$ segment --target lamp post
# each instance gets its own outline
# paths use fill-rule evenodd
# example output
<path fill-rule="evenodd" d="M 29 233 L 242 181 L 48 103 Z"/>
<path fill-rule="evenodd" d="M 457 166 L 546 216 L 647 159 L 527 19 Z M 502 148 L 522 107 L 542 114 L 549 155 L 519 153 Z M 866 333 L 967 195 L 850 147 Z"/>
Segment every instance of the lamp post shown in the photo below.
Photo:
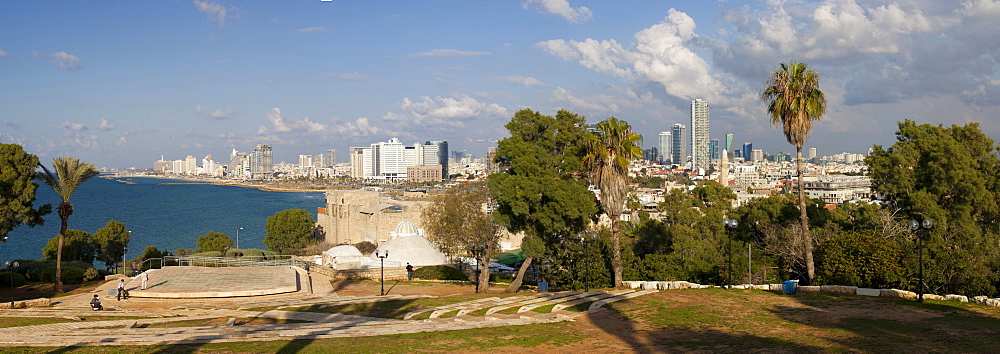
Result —
<path fill-rule="evenodd" d="M 236 249 L 240 249 L 239 244 L 239 234 L 240 230 L 245 230 L 243 229 L 245 228 L 241 227 L 236 230 L 236 237 L 237 235 L 236 242 Z"/>
<path fill-rule="evenodd" d="M 725 218 L 723 221 L 724 226 L 728 229 L 727 233 L 729 240 L 729 247 L 728 251 L 729 255 L 728 270 L 728 281 L 731 288 L 733 284 L 732 278 L 733 270 L 733 262 L 732 258 L 733 254 L 732 237 L 732 232 L 738 225 L 738 220 Z"/>
<path fill-rule="evenodd" d="M 923 239 L 932 227 L 934 222 L 929 218 L 925 218 L 921 223 L 914 219 L 909 222 L 909 228 L 917 234 L 917 240 L 919 256 L 919 269 L 918 300 L 919 302 L 923 302 L 923 290 L 924 286 L 923 267 Z"/>
<path fill-rule="evenodd" d="M 15 261 L 13 262 L 6 262 L 6 265 L 9 269 L 11 274 L 9 276 L 10 280 L 11 292 L 11 309 L 14 309 L 14 290 L 13 277 L 15 270 L 19 265 L 19 263 Z"/>
<path fill-rule="evenodd" d="M 127 242 L 124 247 L 121 266 L 123 276 L 127 277 L 126 270 L 126 266 L 127 246 Z M 132 231 L 128 231 L 129 237 L 129 241 L 131 238 Z M 133 274 L 135 272 L 134 268 L 133 270 Z"/>
<path fill-rule="evenodd" d="M 385 250 L 385 251 L 384 255 L 380 255 L 377 249 L 375 252 L 376 258 L 377 256 L 380 260 L 381 270 L 381 291 L 380 295 L 383 296 L 385 295 L 384 282 L 384 259 L 388 257 L 388 250 Z"/>

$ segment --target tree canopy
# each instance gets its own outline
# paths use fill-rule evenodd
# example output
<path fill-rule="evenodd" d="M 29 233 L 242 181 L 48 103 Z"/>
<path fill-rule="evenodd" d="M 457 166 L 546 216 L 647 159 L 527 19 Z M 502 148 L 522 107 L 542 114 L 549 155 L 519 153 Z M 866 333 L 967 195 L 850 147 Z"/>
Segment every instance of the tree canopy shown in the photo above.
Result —
<path fill-rule="evenodd" d="M 287 209 L 276 213 L 272 216 L 267 218 L 265 227 L 266 233 L 263 242 L 269 249 L 279 254 L 287 254 L 293 251 L 301 249 L 316 241 L 314 236 L 315 222 L 311 215 L 307 210 L 301 209 Z"/>
<path fill-rule="evenodd" d="M 877 145 L 865 162 L 869 167 L 873 190 L 884 198 L 889 208 L 898 208 L 904 219 L 932 219 L 934 226 L 930 229 L 925 245 L 927 259 L 925 272 L 927 285 L 934 291 L 974 294 L 995 294 L 998 286 L 998 273 L 1000 266 L 1000 233 L 1000 161 L 997 156 L 998 146 L 980 130 L 977 123 L 949 127 L 919 124 L 909 119 L 898 123 L 897 142 L 887 149 Z"/>
<path fill-rule="evenodd" d="M 196 244 L 198 249 L 195 253 L 209 252 L 214 251 L 223 252 L 227 249 L 233 247 L 233 241 L 227 234 L 218 232 L 210 231 L 205 235 L 199 236 Z"/>
<path fill-rule="evenodd" d="M 85 231 L 68 229 L 65 234 L 63 242 L 63 249 L 62 256 L 64 261 L 81 261 L 91 265 L 94 260 L 95 250 L 94 240 L 91 235 Z M 45 259 L 52 260 L 57 259 L 58 253 L 59 235 L 50 239 L 42 251 Z"/>
<path fill-rule="evenodd" d="M 488 268 L 491 257 L 499 253 L 500 230 L 493 220 L 492 215 L 486 212 L 486 205 L 489 201 L 489 192 L 484 183 L 466 183 L 454 186 L 438 197 L 423 213 L 424 226 L 429 234 L 429 238 L 444 253 L 450 257 L 470 257 L 476 260 L 482 270 L 479 274 L 477 292 L 484 293 L 488 290 L 489 273 Z"/>
<path fill-rule="evenodd" d="M 8 233 L 17 226 L 25 224 L 31 227 L 44 223 L 43 215 L 51 212 L 51 207 L 48 203 L 36 208 L 34 205 L 38 184 L 34 181 L 39 161 L 37 157 L 24 151 L 20 145 L 0 143 L 0 239 L 5 241 Z"/>
<path fill-rule="evenodd" d="M 97 254 L 97 259 L 110 265 L 122 260 L 125 254 L 130 238 L 130 234 L 124 223 L 113 220 L 110 220 L 105 226 L 95 232 L 93 236 L 93 240 Z"/>

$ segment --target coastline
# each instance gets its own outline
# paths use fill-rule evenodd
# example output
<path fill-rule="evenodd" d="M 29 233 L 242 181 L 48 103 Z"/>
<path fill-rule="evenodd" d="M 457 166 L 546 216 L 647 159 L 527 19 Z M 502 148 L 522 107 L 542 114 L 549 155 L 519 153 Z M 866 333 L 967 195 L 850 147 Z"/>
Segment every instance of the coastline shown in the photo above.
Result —
<path fill-rule="evenodd" d="M 203 184 L 225 186 L 231 186 L 247 188 L 253 188 L 265 191 L 274 192 L 301 193 L 310 192 L 308 193 L 325 192 L 331 189 L 344 189 L 339 186 L 335 186 L 315 184 L 307 184 L 304 186 L 289 186 L 286 184 L 297 184 L 293 182 L 255 183 L 243 182 L 232 180 L 222 180 L 214 178 L 189 176 L 167 176 L 145 175 L 132 175 L 124 176 L 112 174 L 107 174 L 100 177 L 123 183 L 133 183 L 127 180 L 133 178 L 150 178 L 166 180 L 179 180 L 188 182 L 169 183 L 169 182 L 159 184 Z"/>

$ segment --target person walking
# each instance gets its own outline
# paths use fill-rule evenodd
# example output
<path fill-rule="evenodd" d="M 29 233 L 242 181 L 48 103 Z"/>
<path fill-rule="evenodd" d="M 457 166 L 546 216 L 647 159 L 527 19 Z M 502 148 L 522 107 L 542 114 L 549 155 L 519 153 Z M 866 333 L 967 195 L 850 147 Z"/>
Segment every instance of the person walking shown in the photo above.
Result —
<path fill-rule="evenodd" d="M 141 290 L 146 290 L 147 288 L 148 281 L 149 277 L 148 275 L 148 271 L 144 271 L 144 272 L 140 274 L 141 284 Z"/>
<path fill-rule="evenodd" d="M 413 280 L 413 276 L 414 270 L 413 266 L 407 262 L 406 269 L 408 277 L 408 280 Z"/>
<path fill-rule="evenodd" d="M 120 301 L 123 298 L 127 299 L 127 295 L 125 291 L 125 284 L 124 279 L 120 279 L 118 283 L 117 291 L 116 300 Z"/>
<path fill-rule="evenodd" d="M 137 264 L 134 260 L 132 263 L 132 267 L 133 273 L 132 271 L 133 277 L 137 275 L 138 273 L 138 269 Z"/>

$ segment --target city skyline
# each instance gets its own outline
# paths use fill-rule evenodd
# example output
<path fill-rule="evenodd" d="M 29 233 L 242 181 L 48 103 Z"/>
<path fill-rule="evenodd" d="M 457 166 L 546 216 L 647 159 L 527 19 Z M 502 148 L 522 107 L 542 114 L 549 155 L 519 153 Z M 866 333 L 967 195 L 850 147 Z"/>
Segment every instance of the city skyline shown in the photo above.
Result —
<path fill-rule="evenodd" d="M 794 150 L 769 120 L 757 96 L 770 72 L 782 62 L 802 60 L 818 71 L 829 102 L 828 114 L 814 126 L 806 146 L 825 152 L 865 153 L 873 144 L 888 146 L 895 141 L 896 122 L 905 119 L 946 126 L 977 121 L 988 136 L 1000 141 L 1000 44 L 994 38 L 1000 31 L 1000 3 L 986 0 L 943 2 L 916 0 L 901 4 L 870 0 L 833 0 L 797 2 L 735 1 L 680 3 L 543 0 L 445 3 L 313 1 L 286 3 L 199 0 L 156 3 L 72 3 L 18 2 L 5 5 L 0 17 L 0 71 L 4 101 L 0 108 L 0 142 L 20 144 L 47 163 L 57 156 L 74 156 L 103 168 L 143 168 L 161 156 L 200 156 L 255 146 L 257 138 L 267 137 L 278 161 L 296 162 L 298 154 L 340 150 L 390 138 L 450 141 L 452 151 L 466 150 L 481 157 L 495 141 L 508 135 L 503 126 L 518 109 L 528 108 L 550 115 L 562 108 L 587 117 L 588 124 L 613 116 L 626 121 L 645 137 L 644 148 L 658 146 L 657 135 L 677 123 L 689 124 L 690 101 L 701 98 L 712 105 L 710 138 L 725 141 L 724 132 L 736 132 L 734 148 L 744 141 L 766 151 Z M 348 162 L 349 154 L 340 154 L 337 162 Z"/>

